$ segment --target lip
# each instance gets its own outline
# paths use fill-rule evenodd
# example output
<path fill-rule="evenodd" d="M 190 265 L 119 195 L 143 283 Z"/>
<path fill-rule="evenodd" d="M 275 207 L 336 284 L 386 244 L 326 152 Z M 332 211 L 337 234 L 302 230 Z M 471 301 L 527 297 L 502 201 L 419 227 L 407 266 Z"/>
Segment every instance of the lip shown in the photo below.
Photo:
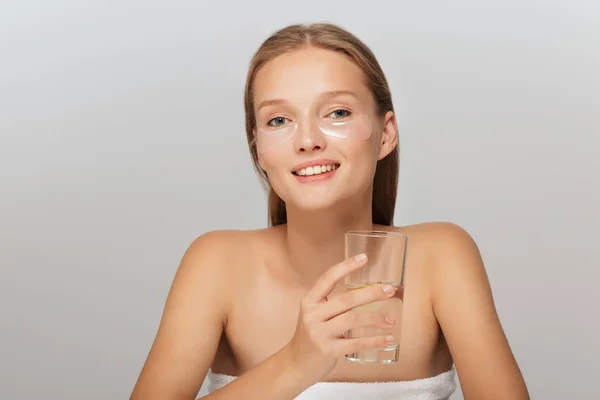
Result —
<path fill-rule="evenodd" d="M 340 162 L 330 159 L 317 159 L 319 160 L 314 160 L 305 162 L 297 165 L 292 169 L 292 172 L 296 172 L 299 171 L 303 168 L 305 168 L 314 166 L 329 165 L 340 165 Z"/>
<path fill-rule="evenodd" d="M 326 181 L 330 179 L 335 175 L 338 170 L 339 169 L 335 169 L 327 172 L 316 175 L 304 175 L 306 176 L 293 175 L 296 180 L 301 183 L 312 183 Z"/>

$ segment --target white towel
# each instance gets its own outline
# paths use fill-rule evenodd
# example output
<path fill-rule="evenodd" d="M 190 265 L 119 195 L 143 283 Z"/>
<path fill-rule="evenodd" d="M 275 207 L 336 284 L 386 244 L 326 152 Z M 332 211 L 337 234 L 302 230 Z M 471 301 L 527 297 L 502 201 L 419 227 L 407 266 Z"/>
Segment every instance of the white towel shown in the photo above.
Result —
<path fill-rule="evenodd" d="M 434 377 L 408 381 L 386 382 L 371 382 L 367 383 L 357 382 L 318 382 L 301 393 L 295 400 L 331 400 L 335 399 L 346 400 L 363 400 L 367 399 L 382 400 L 447 400 L 456 388 L 455 372 L 454 368 Z M 213 373 L 210 369 L 207 376 L 209 380 L 208 389 L 210 394 L 234 380 L 235 376 Z"/>

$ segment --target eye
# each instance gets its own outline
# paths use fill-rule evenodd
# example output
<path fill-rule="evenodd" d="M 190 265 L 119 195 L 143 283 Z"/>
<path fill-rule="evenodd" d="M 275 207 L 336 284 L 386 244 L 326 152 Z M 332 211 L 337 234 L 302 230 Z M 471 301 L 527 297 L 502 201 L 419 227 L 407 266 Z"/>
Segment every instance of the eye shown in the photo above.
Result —
<path fill-rule="evenodd" d="M 285 125 L 285 123 L 289 121 L 287 118 L 283 117 L 276 117 L 268 121 L 267 125 L 273 127 L 277 127 Z"/>
<path fill-rule="evenodd" d="M 348 117 L 351 115 L 351 112 L 347 110 L 343 109 L 338 109 L 329 114 L 330 117 L 334 119 L 340 119 Z"/>

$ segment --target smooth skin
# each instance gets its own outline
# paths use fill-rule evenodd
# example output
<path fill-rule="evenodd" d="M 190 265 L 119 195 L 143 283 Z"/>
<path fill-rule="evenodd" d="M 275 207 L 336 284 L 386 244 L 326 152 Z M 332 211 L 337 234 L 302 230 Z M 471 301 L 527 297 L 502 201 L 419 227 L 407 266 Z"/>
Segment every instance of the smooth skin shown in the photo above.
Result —
<path fill-rule="evenodd" d="M 277 117 L 306 121 L 310 116 L 327 117 L 338 108 L 372 115 L 375 134 L 367 141 L 328 138 L 312 129 L 304 129 L 273 152 L 260 155 L 260 163 L 278 194 L 287 202 L 288 224 L 254 231 L 213 231 L 202 235 L 191 244 L 183 257 L 170 290 L 156 337 L 130 399 L 194 400 L 209 370 L 240 377 L 204 399 L 292 399 L 318 381 L 404 381 L 434 376 L 449 370 L 454 362 L 465 399 L 529 399 L 526 385 L 499 321 L 485 269 L 476 243 L 465 230 L 449 222 L 433 222 L 401 227 L 376 226 L 371 223 L 372 181 L 376 163 L 397 147 L 396 123 L 392 112 L 379 119 L 361 71 L 341 54 L 309 47 L 271 59 L 259 72 L 254 83 L 258 125 Z M 373 314 L 357 315 L 352 308 L 396 295 L 376 286 L 345 293 L 342 278 L 366 263 L 355 259 L 343 260 L 343 236 L 347 229 L 371 229 L 401 232 L 409 235 L 404 303 L 400 340 L 400 362 L 390 365 L 363 365 L 346 362 L 343 355 L 358 349 L 377 347 L 386 343 L 386 337 L 347 339 L 339 335 L 349 328 L 368 325 L 394 326 L 395 321 L 385 321 Z M 323 158 L 338 160 L 340 166 L 332 179 L 312 184 L 299 183 L 291 171 L 300 162 Z M 350 91 L 356 95 L 327 96 L 337 90 Z M 279 102 L 260 108 L 261 101 L 284 98 Z"/>

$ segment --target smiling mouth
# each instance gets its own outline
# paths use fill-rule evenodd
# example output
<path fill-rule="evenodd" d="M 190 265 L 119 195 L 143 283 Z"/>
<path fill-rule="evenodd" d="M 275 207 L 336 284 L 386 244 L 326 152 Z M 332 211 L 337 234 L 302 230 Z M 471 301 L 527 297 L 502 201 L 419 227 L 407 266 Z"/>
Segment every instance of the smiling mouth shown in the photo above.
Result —
<path fill-rule="evenodd" d="M 328 172 L 333 171 L 339 168 L 340 164 L 330 164 L 326 165 L 314 166 L 311 167 L 303 168 L 297 171 L 293 171 L 292 174 L 299 176 L 310 176 L 323 174 Z"/>

